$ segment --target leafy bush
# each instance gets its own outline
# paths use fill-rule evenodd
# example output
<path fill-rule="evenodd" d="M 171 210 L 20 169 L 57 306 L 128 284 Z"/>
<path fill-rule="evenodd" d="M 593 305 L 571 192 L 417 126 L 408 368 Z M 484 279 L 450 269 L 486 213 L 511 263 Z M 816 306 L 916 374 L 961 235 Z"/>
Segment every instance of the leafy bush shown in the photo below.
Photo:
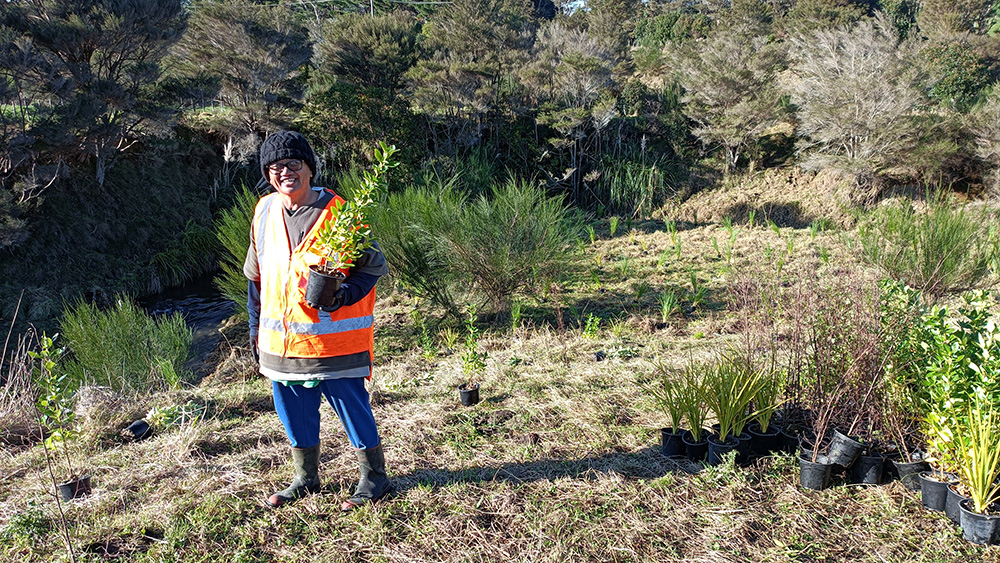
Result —
<path fill-rule="evenodd" d="M 183 364 L 188 359 L 193 336 L 178 313 L 156 319 L 146 314 L 128 296 L 118 296 L 115 306 L 103 312 L 97 306 L 84 302 L 64 309 L 61 327 L 74 358 L 66 364 L 67 373 L 77 382 L 107 386 L 114 389 L 135 392 L 176 386 L 185 374 Z"/>
<path fill-rule="evenodd" d="M 963 207 L 956 208 L 939 201 L 933 203 L 927 213 L 917 211 L 909 201 L 875 210 L 860 224 L 858 229 L 864 259 L 880 268 L 891 278 L 901 280 L 909 286 L 936 297 L 977 287 L 986 282 L 990 275 L 991 266 L 1000 255 L 999 241 L 986 211 L 973 212 Z"/>
<path fill-rule="evenodd" d="M 242 184 L 237 192 L 233 206 L 222 211 L 215 222 L 215 235 L 224 250 L 220 252 L 219 266 L 222 274 L 215 278 L 215 285 L 225 297 L 235 302 L 240 312 L 246 312 L 247 279 L 242 271 L 249 243 L 249 236 L 254 210 L 260 195 L 246 184 Z"/>
<path fill-rule="evenodd" d="M 969 425 L 969 413 L 973 406 L 989 409 L 1000 407 L 1000 331 L 987 294 L 978 292 L 965 297 L 965 304 L 959 308 L 957 319 L 949 320 L 949 311 L 943 307 L 934 308 L 923 317 L 920 336 L 921 347 L 925 352 L 925 362 L 921 370 L 920 390 L 924 405 L 924 429 L 929 439 L 928 449 L 946 468 L 955 469 L 965 445 L 960 441 Z"/>

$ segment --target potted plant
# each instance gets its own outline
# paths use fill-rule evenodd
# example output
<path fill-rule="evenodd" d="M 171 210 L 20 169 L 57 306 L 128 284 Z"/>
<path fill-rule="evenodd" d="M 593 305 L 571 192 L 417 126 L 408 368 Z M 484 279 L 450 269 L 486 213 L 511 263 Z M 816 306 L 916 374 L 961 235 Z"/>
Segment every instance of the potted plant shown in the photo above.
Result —
<path fill-rule="evenodd" d="M 71 500 L 89 494 L 91 476 L 74 467 L 73 460 L 75 447 L 79 434 L 75 427 L 75 413 L 69 406 L 77 385 L 66 373 L 57 373 L 55 369 L 57 361 L 64 352 L 64 348 L 55 348 L 54 341 L 57 335 L 51 338 L 43 334 L 40 341 L 40 350 L 29 352 L 31 358 L 40 362 L 36 375 L 39 388 L 38 397 L 35 404 L 40 426 L 48 433 L 43 443 L 50 474 L 62 500 Z M 66 477 L 61 481 L 55 474 L 49 452 L 61 450 L 66 464 Z"/>
<path fill-rule="evenodd" d="M 995 414 L 993 405 L 984 406 L 985 401 L 977 400 L 975 407 L 970 408 L 967 429 L 967 447 L 962 447 L 960 462 L 963 480 L 968 487 L 971 498 L 960 502 L 960 521 L 964 536 L 968 541 L 978 544 L 1000 544 L 1000 507 L 997 503 L 1000 499 L 1000 483 L 997 482 L 1000 477 L 1000 421 Z"/>
<path fill-rule="evenodd" d="M 720 463 L 722 454 L 737 449 L 743 429 L 750 416 L 748 409 L 760 386 L 763 376 L 763 370 L 754 369 L 748 362 L 731 353 L 722 356 L 709 371 L 702 387 L 703 401 L 716 416 L 718 427 L 718 435 L 709 438 L 709 463 L 714 465 Z"/>
<path fill-rule="evenodd" d="M 319 264 L 311 266 L 306 289 L 306 301 L 324 307 L 331 306 L 349 267 L 370 247 L 370 228 L 366 223 L 366 214 L 374 204 L 375 196 L 386 188 L 385 172 L 398 164 L 389 160 L 397 150 L 395 146 L 388 146 L 381 141 L 375 151 L 375 163 L 372 169 L 364 171 L 360 187 L 352 195 L 352 203 L 336 200 L 334 212 L 318 227 L 316 243 L 308 250 L 322 258 Z"/>
<path fill-rule="evenodd" d="M 684 404 L 680 397 L 684 385 L 682 381 L 677 381 L 677 377 L 661 362 L 657 362 L 655 366 L 656 374 L 654 380 L 644 386 L 653 397 L 657 405 L 662 411 L 670 425 L 660 429 L 662 454 L 667 456 L 676 455 L 684 455 L 685 447 L 682 438 L 683 432 L 681 425 L 684 415 Z"/>
<path fill-rule="evenodd" d="M 773 422 L 775 414 L 782 403 L 780 398 L 783 392 L 783 383 L 786 378 L 786 372 L 782 370 L 776 370 L 773 365 L 763 374 L 752 403 L 752 422 L 747 430 L 751 437 L 751 452 L 757 456 L 764 456 L 781 449 L 781 441 L 780 428 Z"/>
<path fill-rule="evenodd" d="M 466 322 L 467 332 L 465 342 L 465 349 L 462 355 L 463 372 L 467 379 L 458 387 L 461 402 L 463 406 L 471 406 L 479 403 L 479 382 L 475 379 L 481 376 L 485 369 L 488 356 L 487 352 L 479 352 L 479 330 L 475 325 L 477 315 L 475 306 L 471 306 L 468 311 Z"/>
<path fill-rule="evenodd" d="M 685 454 L 690 461 L 698 462 L 704 460 L 708 452 L 708 442 L 705 435 L 704 425 L 708 409 L 703 400 L 702 379 L 705 369 L 704 365 L 691 363 L 685 369 L 682 375 L 682 383 L 677 389 L 677 399 L 687 421 L 688 430 L 683 433 L 682 438 L 685 448 Z"/>

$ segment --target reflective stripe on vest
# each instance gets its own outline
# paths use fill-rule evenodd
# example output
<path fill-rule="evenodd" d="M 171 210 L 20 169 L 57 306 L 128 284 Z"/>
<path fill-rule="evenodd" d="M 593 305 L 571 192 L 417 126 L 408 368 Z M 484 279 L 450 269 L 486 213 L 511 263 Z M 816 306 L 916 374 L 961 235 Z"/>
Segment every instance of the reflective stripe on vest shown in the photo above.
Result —
<path fill-rule="evenodd" d="M 321 264 L 322 258 L 310 252 L 309 248 L 315 243 L 317 230 L 335 211 L 335 203 L 343 200 L 335 194 L 314 225 L 295 249 L 291 249 L 284 221 L 284 211 L 277 194 L 273 193 L 261 199 L 257 206 L 252 226 L 252 238 L 256 246 L 261 282 L 261 312 L 257 346 L 264 352 L 284 357 L 311 358 L 330 357 L 367 352 L 373 359 L 373 313 L 375 297 L 374 289 L 354 305 L 342 307 L 332 313 L 321 312 L 306 305 L 304 299 L 309 266 Z"/>

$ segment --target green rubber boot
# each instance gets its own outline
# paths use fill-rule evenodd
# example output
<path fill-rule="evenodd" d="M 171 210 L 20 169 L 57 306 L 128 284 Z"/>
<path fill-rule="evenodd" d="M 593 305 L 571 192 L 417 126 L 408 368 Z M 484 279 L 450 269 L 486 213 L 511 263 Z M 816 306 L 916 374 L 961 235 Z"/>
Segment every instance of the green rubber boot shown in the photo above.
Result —
<path fill-rule="evenodd" d="M 292 448 L 292 457 L 295 470 L 295 476 L 289 487 L 270 496 L 265 501 L 271 506 L 276 508 L 303 496 L 320 491 L 321 485 L 318 472 L 320 445 L 309 448 Z"/>
<path fill-rule="evenodd" d="M 381 443 L 378 447 L 362 450 L 356 450 L 359 467 L 360 477 L 356 491 L 353 495 L 341 505 L 342 512 L 348 512 L 368 503 L 377 501 L 393 491 L 394 486 L 387 476 Z"/>

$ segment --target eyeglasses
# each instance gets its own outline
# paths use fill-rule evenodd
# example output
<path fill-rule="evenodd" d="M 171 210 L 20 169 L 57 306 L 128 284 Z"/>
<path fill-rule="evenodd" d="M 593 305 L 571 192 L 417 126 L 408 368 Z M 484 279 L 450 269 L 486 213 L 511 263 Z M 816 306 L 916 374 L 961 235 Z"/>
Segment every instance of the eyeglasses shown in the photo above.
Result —
<path fill-rule="evenodd" d="M 283 163 L 277 162 L 270 164 L 267 167 L 271 172 L 277 174 L 281 172 L 284 167 L 293 172 L 296 172 L 300 170 L 304 163 L 302 160 L 295 159 L 291 159 Z"/>

